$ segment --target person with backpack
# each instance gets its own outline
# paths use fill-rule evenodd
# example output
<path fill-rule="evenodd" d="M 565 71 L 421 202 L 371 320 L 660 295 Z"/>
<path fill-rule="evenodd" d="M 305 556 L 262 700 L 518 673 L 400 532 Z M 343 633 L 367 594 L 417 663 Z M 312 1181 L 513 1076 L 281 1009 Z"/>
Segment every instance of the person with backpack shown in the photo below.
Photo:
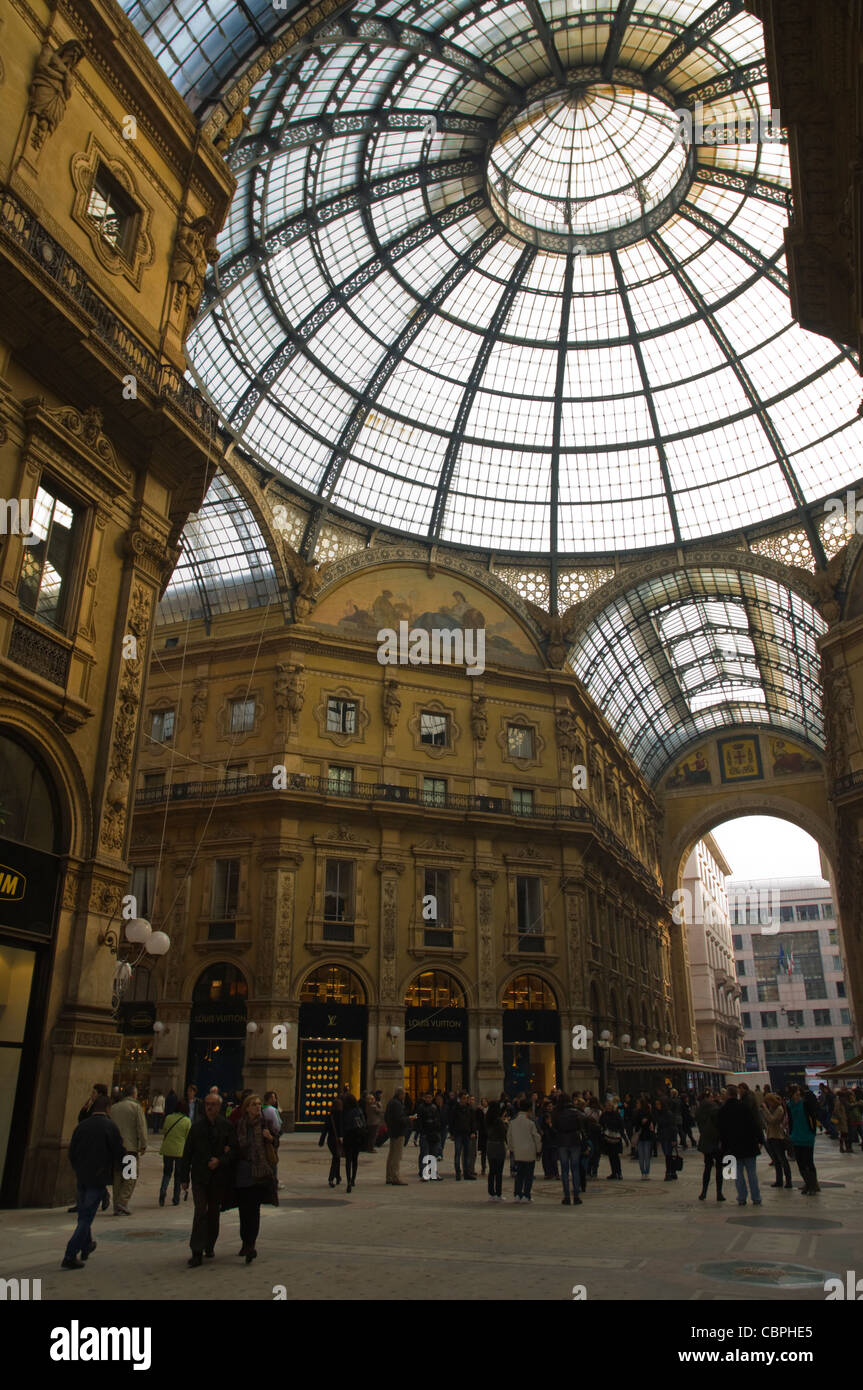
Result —
<path fill-rule="evenodd" d="M 349 1093 L 343 1097 L 342 1129 L 346 1176 L 346 1190 L 349 1195 L 356 1183 L 359 1151 L 367 1142 L 368 1124 L 366 1114 L 356 1097 Z"/>
<path fill-rule="evenodd" d="M 173 1174 L 173 1192 L 172 1205 L 178 1205 L 180 1201 L 181 1181 L 181 1164 L 186 1138 L 191 1127 L 191 1122 L 188 1116 L 186 1102 L 182 1100 L 174 1111 L 165 1116 L 159 1153 L 163 1160 L 163 1171 L 159 1194 L 159 1205 L 164 1207 L 169 1184 Z"/>
<path fill-rule="evenodd" d="M 580 1169 L 581 1154 L 586 1142 L 587 1134 L 586 1124 L 583 1114 L 576 1108 L 568 1094 L 561 1093 L 554 1115 L 554 1127 L 557 1138 L 558 1158 L 563 1189 L 562 1205 L 580 1205 L 581 1176 Z M 572 1179 L 572 1197 L 570 1197 L 570 1174 Z"/>

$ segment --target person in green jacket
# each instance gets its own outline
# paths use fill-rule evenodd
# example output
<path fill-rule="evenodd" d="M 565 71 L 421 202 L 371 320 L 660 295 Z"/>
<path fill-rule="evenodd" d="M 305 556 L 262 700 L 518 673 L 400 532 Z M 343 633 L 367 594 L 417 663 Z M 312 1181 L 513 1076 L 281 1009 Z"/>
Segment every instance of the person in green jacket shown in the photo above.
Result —
<path fill-rule="evenodd" d="M 814 1154 L 817 1119 L 817 1106 L 812 1092 L 807 1088 L 805 1092 L 796 1084 L 789 1088 L 788 1108 L 790 1127 L 790 1136 L 798 1169 L 804 1182 L 803 1195 L 811 1196 L 820 1192 L 814 1160 Z"/>
<path fill-rule="evenodd" d="M 191 1124 L 188 1114 L 188 1107 L 186 1101 L 179 1101 L 176 1109 L 165 1117 L 160 1152 L 163 1159 L 163 1172 L 159 1195 L 159 1205 L 164 1207 L 168 1187 L 173 1173 L 173 1205 L 179 1204 L 181 1180 L 180 1175 L 180 1161 L 184 1151 L 185 1143 Z"/>

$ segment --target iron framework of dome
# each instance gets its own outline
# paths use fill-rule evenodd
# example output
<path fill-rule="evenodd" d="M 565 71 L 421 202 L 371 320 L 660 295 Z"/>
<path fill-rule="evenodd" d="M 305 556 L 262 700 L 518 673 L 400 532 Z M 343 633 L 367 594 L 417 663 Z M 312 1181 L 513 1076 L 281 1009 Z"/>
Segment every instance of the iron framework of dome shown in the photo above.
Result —
<path fill-rule="evenodd" d="M 859 381 L 849 352 L 799 329 L 791 320 L 783 255 L 789 188 L 787 146 L 771 140 L 725 146 L 693 145 L 690 174 L 655 205 L 637 158 L 629 194 L 642 199 L 643 236 L 592 252 L 542 247 L 511 232 L 493 209 L 493 161 L 512 122 L 548 93 L 605 87 L 620 94 L 577 152 L 576 171 L 592 163 L 598 183 L 613 182 L 634 146 L 623 136 L 610 163 L 602 145 L 619 101 L 649 103 L 671 113 L 703 101 L 705 122 L 742 111 L 768 123 L 762 26 L 735 0 L 716 5 L 656 0 L 610 8 L 520 0 L 513 4 L 385 6 L 320 25 L 251 90 L 250 129 L 231 154 L 239 186 L 189 352 L 194 372 L 244 453 L 335 511 L 417 537 L 502 552 L 575 557 L 686 543 L 797 515 L 818 559 L 821 547 L 811 507 L 857 478 Z"/>

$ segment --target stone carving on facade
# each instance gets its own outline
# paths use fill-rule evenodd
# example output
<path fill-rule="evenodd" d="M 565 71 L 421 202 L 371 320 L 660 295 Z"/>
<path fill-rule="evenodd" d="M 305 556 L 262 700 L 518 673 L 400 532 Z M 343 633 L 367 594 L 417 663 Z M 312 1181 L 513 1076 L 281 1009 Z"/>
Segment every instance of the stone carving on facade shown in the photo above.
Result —
<path fill-rule="evenodd" d="M 488 731 L 487 701 L 484 695 L 474 694 L 472 698 L 471 715 L 471 728 L 474 741 L 481 746 L 486 742 Z"/>
<path fill-rule="evenodd" d="M 91 885 L 89 903 L 90 911 L 110 917 L 119 913 L 122 895 L 122 889 L 118 885 L 95 879 Z"/>
<path fill-rule="evenodd" d="M 317 602 L 322 582 L 319 565 L 306 563 L 287 542 L 283 542 L 283 550 L 287 566 L 294 581 L 295 587 L 293 598 L 293 620 L 300 623 L 308 617 Z"/>
<path fill-rule="evenodd" d="M 204 722 L 206 718 L 208 703 L 208 679 L 204 676 L 199 676 L 194 679 L 191 706 L 191 718 L 195 737 L 200 739 Z"/>
<path fill-rule="evenodd" d="M 555 731 L 558 748 L 563 762 L 570 763 L 583 764 L 584 750 L 579 733 L 577 721 L 574 711 L 568 706 L 564 706 L 555 710 Z"/>
<path fill-rule="evenodd" d="M 610 816 L 615 826 L 619 825 L 620 809 L 616 774 L 614 768 L 609 768 L 606 777 L 606 801 Z"/>
<path fill-rule="evenodd" d="M 851 755 L 860 751 L 860 736 L 853 693 L 847 673 L 844 669 L 829 666 L 825 658 L 823 669 L 827 755 L 831 773 L 834 779 L 848 774 Z"/>
<path fill-rule="evenodd" d="M 175 882 L 171 897 L 173 904 L 170 932 L 171 940 L 171 949 L 167 957 L 165 995 L 166 999 L 177 999 L 181 997 L 189 881 L 187 876 L 188 864 L 178 860 L 172 869 Z"/>
<path fill-rule="evenodd" d="M 304 705 L 306 683 L 304 675 L 305 666 L 301 663 L 297 663 L 291 667 L 291 673 L 288 678 L 286 696 L 286 703 L 293 722 L 297 721 Z"/>
<path fill-rule="evenodd" d="M 174 310 L 181 318 L 183 329 L 187 333 L 197 315 L 203 293 L 204 283 L 208 265 L 215 264 L 220 254 L 215 245 L 213 225 L 209 217 L 200 217 L 191 223 L 182 223 L 178 230 L 170 272 L 170 282 L 174 287 Z"/>
<path fill-rule="evenodd" d="M 119 855 L 122 851 L 127 818 L 132 760 L 144 666 L 143 658 L 139 657 L 122 660 L 107 783 L 106 804 L 100 835 L 100 845 L 109 852 Z M 144 644 L 149 628 L 153 594 L 140 584 L 134 584 L 127 613 L 126 630 L 133 632 L 140 644 Z"/>
<path fill-rule="evenodd" d="M 293 922 L 295 897 L 295 872 L 291 870 L 280 874 L 280 886 L 277 902 L 277 933 L 275 947 L 275 965 L 273 979 L 274 993 L 281 998 L 289 997 L 290 991 L 292 956 Z"/>
<path fill-rule="evenodd" d="M 228 119 L 226 123 L 213 139 L 213 146 L 226 158 L 233 142 L 243 134 L 250 126 L 250 118 L 248 112 L 243 106 L 239 106 Z"/>
<path fill-rule="evenodd" d="M 841 606 L 839 600 L 839 592 L 847 554 L 847 545 L 830 559 L 825 567 L 817 569 L 810 579 L 818 592 L 818 606 L 826 622 L 830 625 L 841 618 Z"/>
<path fill-rule="evenodd" d="M 126 483 L 132 482 L 132 470 L 118 458 L 113 445 L 103 430 L 104 420 L 102 410 L 92 405 L 82 412 L 71 406 L 62 406 L 46 412 L 48 419 L 59 424 L 69 434 L 78 439 L 119 479 Z"/>
<path fill-rule="evenodd" d="M 480 1003 L 487 1007 L 496 1003 L 494 983 L 493 916 L 493 887 L 498 875 L 494 870 L 474 869 L 471 875 L 476 886 L 477 900 L 477 916 L 479 939 L 479 973 Z"/>
<path fill-rule="evenodd" d="M 260 923 L 256 952 L 257 968 L 255 978 L 255 988 L 257 995 L 265 997 L 269 994 L 274 962 L 273 958 L 274 950 L 277 888 L 278 890 L 278 871 L 274 868 L 263 871 Z"/>
<path fill-rule="evenodd" d="M 381 917 L 381 999 L 385 1002 L 393 1002 L 396 997 L 396 953 L 397 931 L 397 872 L 401 872 L 402 866 L 384 863 L 377 865 L 382 876 Z"/>
<path fill-rule="evenodd" d="M 382 709 L 384 722 L 387 729 L 391 733 L 395 731 L 398 725 L 401 706 L 401 701 L 397 693 L 399 687 L 398 682 L 393 679 L 388 679 L 385 683 L 382 699 Z"/>
<path fill-rule="evenodd" d="M 602 802 L 604 795 L 604 784 L 602 760 L 598 744 L 592 743 L 590 748 L 589 767 L 589 784 L 592 790 L 592 797 L 598 805 Z"/>
<path fill-rule="evenodd" d="M 72 74 L 84 55 L 83 45 L 73 40 L 64 44 L 55 52 L 47 42 L 43 45 L 29 89 L 28 102 L 28 114 L 35 118 L 30 142 L 33 149 L 39 151 L 62 120 L 73 91 Z"/>
<path fill-rule="evenodd" d="M 546 640 L 546 649 L 549 666 L 560 670 L 565 666 L 567 654 L 572 640 L 570 633 L 574 626 L 580 604 L 571 605 L 562 615 L 551 615 L 539 606 L 527 601 L 526 606 L 534 620 L 541 629 Z"/>
<path fill-rule="evenodd" d="M 76 875 L 72 871 L 67 869 L 64 881 L 62 896 L 62 908 L 69 910 L 74 910 L 77 905 L 77 901 L 79 885 L 79 881 Z M 0 827 L 2 827 L 2 821 L 0 821 Z"/>

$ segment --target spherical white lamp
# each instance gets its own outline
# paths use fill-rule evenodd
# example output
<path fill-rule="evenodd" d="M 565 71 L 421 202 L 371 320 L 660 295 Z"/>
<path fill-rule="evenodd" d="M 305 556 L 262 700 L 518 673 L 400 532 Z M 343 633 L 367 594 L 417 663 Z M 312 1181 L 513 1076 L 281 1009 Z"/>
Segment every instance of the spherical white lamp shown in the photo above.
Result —
<path fill-rule="evenodd" d="M 610 1031 L 605 1029 L 600 1032 L 600 1039 L 606 1042 L 610 1040 L 612 1035 Z"/>
<path fill-rule="evenodd" d="M 259 1025 L 254 1021 L 249 1021 L 246 1026 L 246 1030 L 248 1034 L 256 1034 L 259 1030 Z"/>
<path fill-rule="evenodd" d="M 171 942 L 167 934 L 161 931 L 151 931 L 144 941 L 144 947 L 146 952 L 152 955 L 161 956 L 167 953 L 170 948 Z"/>
<path fill-rule="evenodd" d="M 655 1041 L 651 1043 L 651 1050 L 657 1053 L 660 1049 L 660 1045 L 659 1041 Z"/>
<path fill-rule="evenodd" d="M 645 1050 L 647 1043 L 646 1037 L 640 1037 L 637 1041 L 637 1048 L 641 1050 Z"/>
<path fill-rule="evenodd" d="M 620 1037 L 620 1042 L 623 1047 L 627 1047 L 631 1041 L 631 1036 L 625 1033 Z"/>
<path fill-rule="evenodd" d="M 586 1039 L 589 1041 L 593 1039 L 594 1035 L 592 1030 L 588 1029 L 586 1032 Z"/>
<path fill-rule="evenodd" d="M 127 921 L 125 928 L 125 933 L 126 939 L 130 942 L 140 944 L 145 942 L 152 932 L 152 928 L 150 923 L 145 919 L 135 918 Z"/>
<path fill-rule="evenodd" d="M 165 1032 L 165 1024 L 160 1019 L 153 1022 L 153 1030 L 155 1034 L 160 1035 Z"/>
<path fill-rule="evenodd" d="M 691 1047 L 686 1047 L 684 1050 L 685 1055 L 688 1057 L 692 1057 L 692 1051 Z"/>

